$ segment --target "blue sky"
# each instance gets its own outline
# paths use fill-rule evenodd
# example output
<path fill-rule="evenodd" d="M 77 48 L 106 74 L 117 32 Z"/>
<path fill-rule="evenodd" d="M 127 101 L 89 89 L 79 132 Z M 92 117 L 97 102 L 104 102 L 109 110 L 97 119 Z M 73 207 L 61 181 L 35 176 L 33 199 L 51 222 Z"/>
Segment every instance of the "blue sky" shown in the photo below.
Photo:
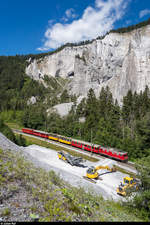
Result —
<path fill-rule="evenodd" d="M 0 55 L 33 54 L 51 51 L 64 44 L 67 42 L 78 42 L 95 38 L 104 34 L 110 30 L 135 24 L 150 18 L 150 0 L 74 0 L 57 0 L 53 1 L 47 0 L 0 0 Z"/>

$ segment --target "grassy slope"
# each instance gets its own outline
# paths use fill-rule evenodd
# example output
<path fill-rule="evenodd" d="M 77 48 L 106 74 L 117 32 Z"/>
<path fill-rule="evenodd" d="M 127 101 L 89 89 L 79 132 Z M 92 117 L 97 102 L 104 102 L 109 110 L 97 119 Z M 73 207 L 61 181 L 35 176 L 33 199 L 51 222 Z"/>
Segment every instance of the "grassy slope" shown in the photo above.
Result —
<path fill-rule="evenodd" d="M 47 172 L 42 169 L 36 168 L 30 163 L 28 162 L 19 155 L 16 154 L 9 151 L 5 151 L 0 150 L 0 165 L 1 169 L 0 178 L 0 191 L 2 194 L 4 190 L 8 194 L 6 199 L 6 195 L 0 195 L 4 208 L 1 210 L 0 215 L 5 221 L 11 221 L 13 218 L 13 211 L 16 210 L 16 205 L 11 204 L 11 199 L 18 195 L 26 193 L 26 196 L 29 196 L 30 203 L 25 204 L 21 197 L 14 203 L 20 206 L 17 209 L 15 218 L 18 222 L 22 211 L 24 209 L 26 213 L 25 217 L 27 221 L 31 221 L 30 213 L 39 214 L 39 221 L 144 221 L 144 219 L 140 219 L 140 214 L 132 208 L 125 207 L 125 202 L 122 207 L 120 203 L 115 203 L 112 201 L 104 201 L 101 196 L 94 196 L 89 193 L 85 193 L 82 188 L 76 188 L 72 187 L 68 184 L 61 180 L 53 171 Z M 24 187 L 24 192 L 20 192 L 22 187 Z"/>

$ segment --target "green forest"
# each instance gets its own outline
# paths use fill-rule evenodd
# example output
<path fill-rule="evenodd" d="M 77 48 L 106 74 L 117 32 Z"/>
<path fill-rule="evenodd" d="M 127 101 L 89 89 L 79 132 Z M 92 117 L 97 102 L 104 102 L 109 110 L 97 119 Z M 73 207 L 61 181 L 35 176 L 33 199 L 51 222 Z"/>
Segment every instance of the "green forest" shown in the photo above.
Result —
<path fill-rule="evenodd" d="M 46 106 L 35 104 L 35 105 L 26 107 L 24 111 L 21 113 L 20 122 L 23 126 L 35 129 L 43 130 L 54 133 L 87 141 L 93 143 L 116 148 L 121 149 L 128 152 L 129 159 L 134 161 L 136 159 L 140 157 L 145 157 L 150 155 L 150 139 L 149 141 L 150 125 L 149 123 L 150 119 L 150 105 L 149 90 L 147 86 L 144 92 L 139 94 L 136 93 L 132 94 L 131 90 L 124 98 L 122 108 L 118 105 L 117 101 L 113 102 L 112 94 L 107 86 L 106 89 L 102 88 L 98 99 L 96 98 L 93 90 L 91 89 L 89 90 L 87 99 L 83 99 L 78 106 L 75 100 L 70 113 L 66 117 L 62 118 L 56 113 L 52 113 L 48 116 L 44 110 Z M 80 122 L 80 118 L 84 118 L 85 122 Z M 14 113 L 14 121 L 17 117 L 17 112 L 16 115 Z M 0 113 L 4 116 L 6 113 Z"/>

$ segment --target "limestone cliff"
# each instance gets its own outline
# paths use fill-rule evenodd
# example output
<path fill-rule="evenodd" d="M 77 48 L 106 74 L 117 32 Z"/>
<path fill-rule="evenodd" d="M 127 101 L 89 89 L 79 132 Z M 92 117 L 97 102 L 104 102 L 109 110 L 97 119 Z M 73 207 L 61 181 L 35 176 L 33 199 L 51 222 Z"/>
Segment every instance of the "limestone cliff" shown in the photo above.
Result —
<path fill-rule="evenodd" d="M 119 34 L 120 33 L 110 33 L 101 40 L 96 40 L 89 44 L 83 46 L 67 47 L 56 53 L 31 62 L 26 69 L 26 74 L 38 80 L 42 78 L 45 74 L 49 76 L 68 78 L 70 81 L 67 87 L 70 93 L 78 95 L 86 96 L 89 88 L 93 88 L 97 97 L 102 87 L 109 86 L 114 98 L 119 100 L 119 104 L 129 89 L 138 93 L 144 90 L 146 85 L 150 86 L 150 25 L 146 26 L 135 30 L 131 32 Z"/>

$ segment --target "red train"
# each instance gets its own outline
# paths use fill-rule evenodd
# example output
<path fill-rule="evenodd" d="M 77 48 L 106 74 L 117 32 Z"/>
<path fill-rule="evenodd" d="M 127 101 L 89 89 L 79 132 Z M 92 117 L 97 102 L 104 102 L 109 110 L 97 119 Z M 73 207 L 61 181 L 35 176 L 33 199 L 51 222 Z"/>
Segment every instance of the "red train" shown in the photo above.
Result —
<path fill-rule="evenodd" d="M 49 139 L 66 144 L 83 150 L 98 154 L 109 157 L 110 158 L 114 159 L 119 161 L 126 162 L 128 161 L 128 157 L 127 152 L 125 152 L 115 149 L 112 148 L 108 149 L 105 148 L 95 144 L 93 146 L 93 144 L 81 141 L 70 138 L 69 138 L 55 134 L 53 134 L 45 132 L 32 129 L 27 128 L 23 128 L 22 131 L 22 132 L 33 135 L 48 139 Z"/>

